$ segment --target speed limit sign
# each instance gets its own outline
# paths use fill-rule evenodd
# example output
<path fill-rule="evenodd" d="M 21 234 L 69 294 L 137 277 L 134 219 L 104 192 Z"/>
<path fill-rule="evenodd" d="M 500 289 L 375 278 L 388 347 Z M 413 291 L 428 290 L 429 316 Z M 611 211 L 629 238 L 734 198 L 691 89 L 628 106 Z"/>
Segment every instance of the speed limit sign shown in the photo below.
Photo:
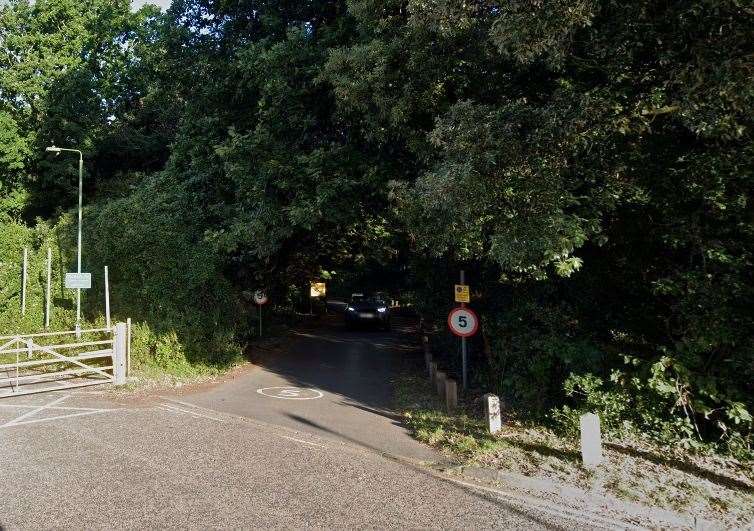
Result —
<path fill-rule="evenodd" d="M 476 314 L 470 309 L 466 307 L 453 308 L 448 317 L 448 324 L 452 333 L 460 337 L 468 337 L 473 336 L 477 332 L 479 325 L 479 320 Z"/>
<path fill-rule="evenodd" d="M 268 302 L 268 298 L 264 290 L 258 290 L 254 293 L 253 298 L 254 302 L 260 306 L 265 304 Z"/>

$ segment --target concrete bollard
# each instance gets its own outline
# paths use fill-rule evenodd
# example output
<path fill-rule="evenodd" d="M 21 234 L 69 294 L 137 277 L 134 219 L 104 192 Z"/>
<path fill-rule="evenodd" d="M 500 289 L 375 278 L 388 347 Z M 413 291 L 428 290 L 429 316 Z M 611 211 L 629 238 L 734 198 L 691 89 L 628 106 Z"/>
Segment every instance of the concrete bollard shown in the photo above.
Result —
<path fill-rule="evenodd" d="M 445 382 L 445 394 L 446 406 L 449 413 L 454 412 L 458 407 L 458 389 L 457 382 L 453 379 L 447 378 Z"/>
<path fill-rule="evenodd" d="M 591 412 L 580 416 L 581 448 L 582 460 L 585 468 L 591 469 L 597 467 L 602 461 L 602 448 L 600 424 L 599 417 Z"/>
<path fill-rule="evenodd" d="M 492 434 L 498 433 L 502 428 L 502 424 L 500 402 L 499 398 L 496 395 L 487 393 L 483 396 L 485 411 L 485 418 L 488 425 L 489 432 Z"/>
<path fill-rule="evenodd" d="M 436 374 L 435 387 L 437 393 L 440 397 L 444 397 L 445 391 L 446 374 L 442 371 L 438 371 Z"/>

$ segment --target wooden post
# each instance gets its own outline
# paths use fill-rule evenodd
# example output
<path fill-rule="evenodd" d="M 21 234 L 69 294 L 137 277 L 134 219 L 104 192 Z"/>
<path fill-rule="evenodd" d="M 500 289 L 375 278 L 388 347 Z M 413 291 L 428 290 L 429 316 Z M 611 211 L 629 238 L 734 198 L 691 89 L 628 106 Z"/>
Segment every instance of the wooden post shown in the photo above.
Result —
<path fill-rule="evenodd" d="M 130 316 L 126 321 L 127 327 L 127 346 L 126 369 L 126 376 L 130 376 L 131 358 L 131 343 L 132 329 L 131 331 L 132 323 Z"/>
<path fill-rule="evenodd" d="M 46 294 L 46 298 L 45 302 L 46 304 L 45 313 L 45 330 L 49 329 L 51 317 L 51 290 L 52 268 L 52 254 L 51 249 L 48 245 L 47 252 L 47 271 Z"/>
<path fill-rule="evenodd" d="M 445 382 L 445 396 L 447 411 L 451 413 L 458 409 L 458 387 L 457 383 L 454 379 L 448 378 Z"/>
<path fill-rule="evenodd" d="M 436 375 L 435 384 L 437 395 L 443 398 L 445 394 L 445 390 L 446 374 L 442 371 L 437 371 Z"/>
<path fill-rule="evenodd" d="M 26 247 L 24 247 L 23 254 L 22 284 L 21 308 L 21 312 L 22 316 L 25 316 L 26 306 L 26 297 L 27 281 L 28 251 Z"/>
<path fill-rule="evenodd" d="M 107 328 L 111 329 L 110 301 L 109 290 L 109 273 L 108 266 L 104 266 L 104 276 L 105 298 L 105 302 L 106 324 Z"/>

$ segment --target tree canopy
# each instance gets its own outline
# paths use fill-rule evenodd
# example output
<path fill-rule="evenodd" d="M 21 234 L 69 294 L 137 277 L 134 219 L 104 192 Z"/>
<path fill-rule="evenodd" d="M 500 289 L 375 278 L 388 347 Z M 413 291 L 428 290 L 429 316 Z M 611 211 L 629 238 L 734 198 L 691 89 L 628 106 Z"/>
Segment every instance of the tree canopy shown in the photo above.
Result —
<path fill-rule="evenodd" d="M 639 430 L 656 438 L 750 452 L 754 366 L 752 167 L 754 10 L 739 0 L 652 1 L 576 0 L 513 0 L 506 3 L 408 0 L 175 0 L 165 13 L 148 6 L 132 13 L 128 0 L 11 0 L 0 11 L 0 218 L 53 221 L 74 202 L 75 168 L 43 153 L 47 144 L 78 146 L 85 152 L 91 238 L 108 242 L 92 252 L 91 261 L 129 264 L 115 271 L 131 310 L 154 322 L 166 313 L 187 329 L 207 317 L 226 333 L 242 326 L 233 310 L 248 306 L 248 291 L 266 285 L 277 297 L 324 271 L 401 271 L 426 319 L 442 323 L 457 268 L 468 270 L 483 323 L 475 382 L 497 389 L 510 403 L 572 427 L 577 411 L 597 408 L 610 431 Z"/>

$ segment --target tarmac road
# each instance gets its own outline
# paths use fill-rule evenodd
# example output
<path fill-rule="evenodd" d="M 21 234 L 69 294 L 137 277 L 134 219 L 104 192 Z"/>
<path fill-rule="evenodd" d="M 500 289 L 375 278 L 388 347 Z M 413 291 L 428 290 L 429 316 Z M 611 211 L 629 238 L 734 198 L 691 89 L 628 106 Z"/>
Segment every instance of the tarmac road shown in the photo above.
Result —
<path fill-rule="evenodd" d="M 289 353 L 269 360 L 266 366 L 208 391 L 175 399 L 158 397 L 141 403 L 103 391 L 58 392 L 0 400 L 0 529 L 113 528 L 378 527 L 553 529 L 585 527 L 584 523 L 497 492 L 469 487 L 415 462 L 436 460 L 437 455 L 411 440 L 385 410 L 390 405 L 390 377 L 397 359 L 412 348 L 406 336 L 366 332 L 347 332 L 336 328 L 317 333 L 302 333 Z M 317 391 L 290 391 L 279 399 L 256 392 L 260 389 L 283 386 L 307 387 Z"/>
<path fill-rule="evenodd" d="M 232 381 L 204 392 L 183 397 L 185 401 L 204 407 L 291 428 L 417 461 L 432 462 L 445 461 L 438 454 L 410 437 L 391 408 L 393 404 L 393 381 L 399 370 L 404 356 L 417 356 L 417 342 L 408 322 L 396 320 L 393 333 L 372 329 L 346 330 L 339 316 L 323 320 L 320 327 L 296 333 L 294 342 L 284 354 L 262 352 L 254 358 L 259 367 Z"/>

